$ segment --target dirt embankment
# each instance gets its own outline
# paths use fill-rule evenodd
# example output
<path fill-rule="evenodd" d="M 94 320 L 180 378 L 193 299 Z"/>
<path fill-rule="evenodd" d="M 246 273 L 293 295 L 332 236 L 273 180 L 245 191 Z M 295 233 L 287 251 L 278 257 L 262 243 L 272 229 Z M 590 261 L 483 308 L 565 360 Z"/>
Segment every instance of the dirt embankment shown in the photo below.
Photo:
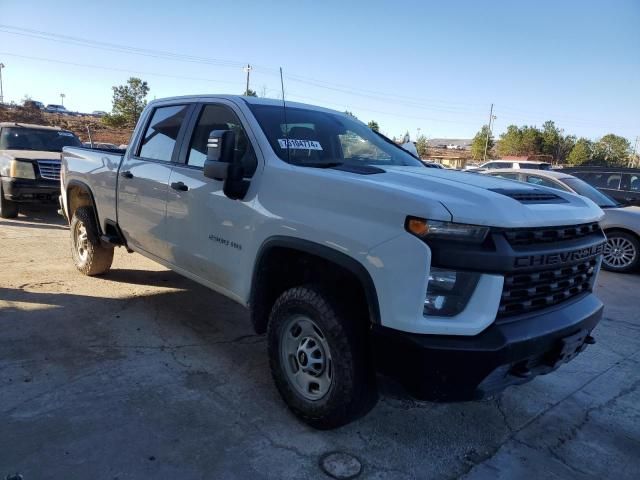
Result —
<path fill-rule="evenodd" d="M 89 141 L 87 127 L 90 128 L 93 141 L 112 143 L 117 145 L 128 144 L 132 131 L 131 129 L 123 128 L 114 128 L 104 125 L 100 119 L 92 116 L 73 116 L 49 113 L 36 109 L 32 109 L 20 107 L 10 108 L 0 106 L 0 122 L 15 122 L 37 124 L 51 126 L 57 126 L 72 131 L 83 141 Z"/>

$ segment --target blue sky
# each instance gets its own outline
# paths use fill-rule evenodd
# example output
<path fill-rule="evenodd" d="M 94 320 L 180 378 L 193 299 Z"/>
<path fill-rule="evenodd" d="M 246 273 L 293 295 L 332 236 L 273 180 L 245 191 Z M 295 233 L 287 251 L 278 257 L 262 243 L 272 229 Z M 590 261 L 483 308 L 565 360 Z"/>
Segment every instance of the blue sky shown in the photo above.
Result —
<path fill-rule="evenodd" d="M 612 131 L 633 140 L 640 134 L 640 0 L 501 2 L 457 1 L 282 1 L 105 1 L 0 0 L 0 61 L 7 65 L 3 72 L 5 101 L 20 101 L 26 94 L 45 103 L 59 103 L 63 91 L 68 109 L 86 111 L 111 109 L 111 86 L 124 83 L 130 75 L 143 77 L 151 87 L 150 98 L 195 93 L 242 93 L 246 76 L 240 65 L 252 63 L 251 88 L 272 97 L 279 96 L 278 66 L 284 67 L 286 98 L 354 112 L 362 121 L 376 120 L 385 134 L 399 136 L 408 130 L 414 138 L 418 130 L 429 137 L 472 137 L 486 121 L 490 104 L 495 103 L 495 132 L 499 134 L 510 124 L 540 125 L 551 118 L 566 132 L 595 139 Z M 82 44 L 54 41 L 38 32 L 44 32 L 143 49 L 176 53 L 181 59 L 94 48 Z M 201 58 L 196 61 L 184 61 L 185 56 Z"/>

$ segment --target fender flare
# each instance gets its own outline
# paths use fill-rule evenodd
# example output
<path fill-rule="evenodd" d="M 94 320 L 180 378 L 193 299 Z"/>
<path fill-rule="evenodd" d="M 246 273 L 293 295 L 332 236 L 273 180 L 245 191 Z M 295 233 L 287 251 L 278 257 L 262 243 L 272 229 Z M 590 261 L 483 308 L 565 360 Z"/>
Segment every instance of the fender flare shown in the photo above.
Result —
<path fill-rule="evenodd" d="M 257 288 L 259 267 L 265 255 L 274 248 L 287 248 L 318 257 L 343 268 L 353 274 L 361 284 L 369 310 L 370 321 L 375 324 L 381 324 L 381 318 L 377 292 L 372 277 L 363 265 L 351 256 L 326 246 L 307 240 L 286 236 L 274 236 L 265 240 L 258 250 L 252 276 L 249 302 L 251 305 Z"/>
<path fill-rule="evenodd" d="M 87 192 L 91 198 L 92 208 L 94 214 L 99 237 L 103 234 L 101 225 L 97 209 L 97 205 L 92 191 L 88 184 L 79 180 L 73 179 L 67 183 L 65 190 L 67 198 L 67 207 L 70 208 L 69 195 L 69 190 L 73 187 L 78 187 L 83 190 Z M 69 222 L 71 222 L 72 215 L 68 215 L 69 219 Z"/>

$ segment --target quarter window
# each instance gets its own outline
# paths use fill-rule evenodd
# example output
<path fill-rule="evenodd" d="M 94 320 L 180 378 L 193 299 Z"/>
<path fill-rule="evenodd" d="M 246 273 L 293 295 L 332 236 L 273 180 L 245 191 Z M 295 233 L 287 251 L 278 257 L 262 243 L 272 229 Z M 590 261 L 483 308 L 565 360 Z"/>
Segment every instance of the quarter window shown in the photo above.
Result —
<path fill-rule="evenodd" d="M 201 113 L 194 131 L 191 141 L 187 159 L 187 165 L 198 167 L 203 167 L 205 161 L 207 156 L 207 144 L 210 133 L 215 130 L 232 130 L 235 134 L 236 141 L 234 155 L 234 161 L 241 161 L 245 170 L 245 176 L 251 176 L 255 172 L 257 165 L 257 161 L 254 150 L 240 121 L 232 110 L 222 105 L 218 105 L 211 104 L 205 106 Z"/>
<path fill-rule="evenodd" d="M 188 106 L 184 105 L 179 105 L 175 106 L 157 107 L 154 111 L 144 134 L 139 151 L 139 156 L 146 159 L 165 161 L 170 162 L 177 142 L 177 138 L 185 118 Z"/>

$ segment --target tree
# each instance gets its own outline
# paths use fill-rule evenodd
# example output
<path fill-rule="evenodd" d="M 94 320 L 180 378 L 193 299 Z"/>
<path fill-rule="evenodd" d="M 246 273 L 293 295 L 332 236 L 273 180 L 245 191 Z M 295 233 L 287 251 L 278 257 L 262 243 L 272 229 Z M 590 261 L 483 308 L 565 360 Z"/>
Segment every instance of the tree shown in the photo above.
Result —
<path fill-rule="evenodd" d="M 370 120 L 367 124 L 369 128 L 377 132 L 379 131 L 379 127 L 378 123 L 374 120 Z"/>
<path fill-rule="evenodd" d="M 537 155 L 542 152 L 543 138 L 542 132 L 536 126 L 525 126 L 519 127 L 515 125 L 510 125 L 505 133 L 501 134 L 498 146 L 498 151 L 501 156 L 508 155 Z"/>
<path fill-rule="evenodd" d="M 551 155 L 555 160 L 559 160 L 559 149 L 562 138 L 561 130 L 556 127 L 554 121 L 548 120 L 542 125 L 542 154 Z"/>
<path fill-rule="evenodd" d="M 427 136 L 421 135 L 417 137 L 416 142 L 416 147 L 418 154 L 419 158 L 425 157 L 427 156 L 428 150 L 428 141 L 426 137 Z"/>
<path fill-rule="evenodd" d="M 593 151 L 593 159 L 595 162 L 609 166 L 626 166 L 631 152 L 631 147 L 630 143 L 626 138 L 613 134 L 607 134 L 600 139 L 594 146 Z"/>
<path fill-rule="evenodd" d="M 147 82 L 135 77 L 132 77 L 127 80 L 127 84 L 112 87 L 113 93 L 113 105 L 112 114 L 103 117 L 103 121 L 108 124 L 115 126 L 127 126 L 131 127 L 135 126 L 139 117 L 147 103 L 146 99 L 149 89 Z"/>
<path fill-rule="evenodd" d="M 507 131 L 501 134 L 498 146 L 498 152 L 501 156 L 508 155 L 518 155 L 521 150 L 522 142 L 522 134 L 518 126 L 514 125 L 507 126 Z"/>
<path fill-rule="evenodd" d="M 558 148 L 558 153 L 556 158 L 559 163 L 564 163 L 567 159 L 568 156 L 574 147 L 576 143 L 576 136 L 572 135 L 568 135 L 566 136 L 560 136 Z"/>
<path fill-rule="evenodd" d="M 246 96 L 256 97 L 258 96 L 256 91 L 251 89 L 249 89 L 244 92 L 245 97 Z"/>
<path fill-rule="evenodd" d="M 587 163 L 591 160 L 593 147 L 592 143 L 589 139 L 581 138 L 576 141 L 574 146 L 569 154 L 567 158 L 567 162 L 572 165 L 581 165 Z"/>
<path fill-rule="evenodd" d="M 349 110 L 345 110 L 344 113 L 349 116 L 357 119 L 357 117 L 350 111 Z"/>
<path fill-rule="evenodd" d="M 474 137 L 471 144 L 471 153 L 474 160 L 480 160 L 484 159 L 485 145 L 488 147 L 486 148 L 487 154 L 493 147 L 495 142 L 494 141 L 493 136 L 490 132 L 488 125 L 483 125 L 481 129 Z M 488 145 L 487 142 L 487 134 L 489 136 Z"/>
<path fill-rule="evenodd" d="M 537 127 L 531 126 L 523 126 L 521 129 L 521 146 L 518 155 L 536 155 L 542 153 L 543 139 L 542 132 Z"/>

